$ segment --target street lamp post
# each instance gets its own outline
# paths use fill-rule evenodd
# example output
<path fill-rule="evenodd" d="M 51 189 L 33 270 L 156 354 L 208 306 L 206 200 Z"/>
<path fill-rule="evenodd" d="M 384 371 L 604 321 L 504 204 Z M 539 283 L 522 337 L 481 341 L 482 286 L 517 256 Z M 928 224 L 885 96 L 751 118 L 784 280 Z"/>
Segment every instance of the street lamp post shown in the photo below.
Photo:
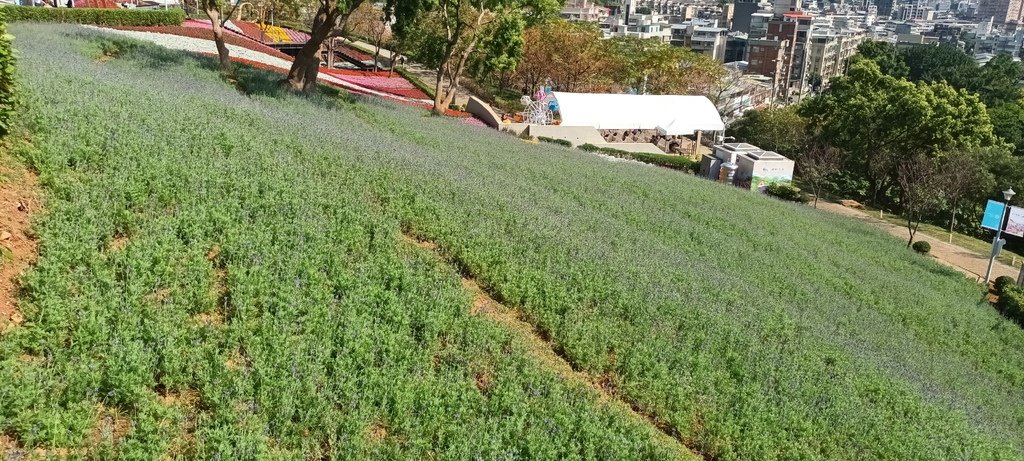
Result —
<path fill-rule="evenodd" d="M 1010 188 L 1002 192 L 1004 197 L 1004 207 L 1002 211 L 996 235 L 993 240 L 992 251 L 986 272 L 984 281 L 986 285 L 989 283 L 993 266 L 996 258 L 1001 250 L 1005 241 L 1001 239 L 1001 235 L 1006 215 L 1008 211 L 1009 207 L 1008 203 L 1016 193 Z"/>

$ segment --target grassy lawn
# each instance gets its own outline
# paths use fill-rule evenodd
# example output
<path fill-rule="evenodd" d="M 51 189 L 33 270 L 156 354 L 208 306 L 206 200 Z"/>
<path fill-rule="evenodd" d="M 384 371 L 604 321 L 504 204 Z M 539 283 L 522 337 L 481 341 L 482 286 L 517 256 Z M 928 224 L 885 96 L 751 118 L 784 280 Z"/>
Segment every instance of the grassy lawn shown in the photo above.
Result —
<path fill-rule="evenodd" d="M 904 243 L 859 220 L 833 216 L 666 169 L 620 162 L 557 146 L 524 143 L 507 135 L 373 99 L 283 95 L 269 73 L 241 69 L 235 86 L 218 77 L 210 60 L 121 41 L 119 58 L 99 61 L 96 54 L 110 38 L 74 26 L 12 25 L 35 148 L 23 156 L 40 173 L 48 207 L 37 223 L 40 261 L 22 283 L 21 304 L 26 322 L 0 339 L 0 431 L 27 448 L 62 449 L 96 458 L 593 459 L 668 459 L 693 457 L 680 444 L 710 460 L 951 459 L 993 460 L 1024 458 L 1024 331 L 978 299 L 978 287 L 954 271 L 904 248 Z M 646 425 L 537 362 L 503 328 L 469 313 L 471 301 L 459 278 L 472 278 L 491 297 L 511 307 L 573 367 L 656 422 Z M 409 237 L 432 241 L 446 264 L 406 244 Z"/>

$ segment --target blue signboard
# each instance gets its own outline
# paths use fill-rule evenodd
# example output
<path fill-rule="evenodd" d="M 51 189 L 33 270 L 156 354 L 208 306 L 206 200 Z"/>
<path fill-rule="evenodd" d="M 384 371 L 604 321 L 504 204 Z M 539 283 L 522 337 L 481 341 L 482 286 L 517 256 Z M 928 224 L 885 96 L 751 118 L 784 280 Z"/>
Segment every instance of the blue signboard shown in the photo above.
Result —
<path fill-rule="evenodd" d="M 981 227 L 996 230 L 1002 227 L 1004 214 L 1004 204 L 993 200 L 988 200 L 983 217 Z"/>

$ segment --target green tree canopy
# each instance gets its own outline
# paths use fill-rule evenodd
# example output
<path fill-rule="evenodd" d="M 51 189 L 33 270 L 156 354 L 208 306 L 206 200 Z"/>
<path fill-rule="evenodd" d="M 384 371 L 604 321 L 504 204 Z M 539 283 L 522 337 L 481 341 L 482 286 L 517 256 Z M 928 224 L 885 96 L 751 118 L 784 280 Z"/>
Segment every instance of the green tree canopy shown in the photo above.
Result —
<path fill-rule="evenodd" d="M 1019 156 L 1024 156 L 1024 102 L 1020 101 L 1014 101 L 1012 102 L 1000 104 L 990 108 L 989 113 L 992 120 L 994 134 L 1006 142 L 1013 144 L 1015 147 L 1014 153 Z"/>
<path fill-rule="evenodd" d="M 512 70 L 523 49 L 523 34 L 525 27 L 554 17 L 560 6 L 559 0 L 389 0 L 386 6 L 395 18 L 394 31 L 403 48 L 419 62 L 436 69 L 434 113 L 443 113 L 452 102 L 462 74 L 467 67 L 474 66 L 479 71 L 491 70 L 498 71 Z"/>
<path fill-rule="evenodd" d="M 1024 78 L 1024 65 L 1014 61 L 1009 54 L 999 54 L 975 72 L 971 73 L 967 80 L 967 89 L 978 94 L 990 108 L 1004 103 L 1018 101 L 1023 95 L 1021 83 Z"/>
<path fill-rule="evenodd" d="M 984 105 L 977 96 L 942 83 L 914 83 L 883 74 L 875 61 L 861 60 L 851 65 L 847 75 L 836 79 L 825 93 L 808 101 L 801 109 L 801 114 L 808 118 L 810 130 L 823 140 L 847 153 L 846 166 L 869 181 L 873 201 L 886 197 L 896 181 L 896 169 L 901 160 L 918 155 L 941 157 L 945 151 L 970 150 L 999 144 L 993 133 L 992 125 Z"/>
<path fill-rule="evenodd" d="M 789 106 L 784 108 L 755 110 L 747 112 L 738 120 L 730 126 L 728 132 L 738 141 L 752 144 L 766 150 L 771 150 L 791 158 L 800 158 L 807 141 L 807 137 L 805 133 L 807 122 L 799 113 L 795 106 Z"/>
<path fill-rule="evenodd" d="M 943 81 L 957 88 L 967 88 L 973 75 L 977 69 L 977 65 L 973 59 L 961 50 L 949 45 L 929 45 L 927 46 L 913 46 L 902 50 L 901 54 L 908 69 L 908 79 L 915 82 L 938 82 Z"/>
<path fill-rule="evenodd" d="M 909 69 L 905 62 L 899 50 L 895 45 L 885 42 L 873 40 L 869 40 L 860 44 L 857 49 L 858 53 L 854 58 L 854 61 L 862 59 L 869 59 L 875 62 L 879 67 L 882 73 L 899 78 L 906 78 L 909 73 Z"/>

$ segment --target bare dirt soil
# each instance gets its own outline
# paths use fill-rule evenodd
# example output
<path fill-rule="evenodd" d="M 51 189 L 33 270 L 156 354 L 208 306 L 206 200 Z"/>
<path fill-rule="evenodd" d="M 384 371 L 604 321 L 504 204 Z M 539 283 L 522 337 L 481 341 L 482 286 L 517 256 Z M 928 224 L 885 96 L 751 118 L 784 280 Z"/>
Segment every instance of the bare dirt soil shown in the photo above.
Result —
<path fill-rule="evenodd" d="M 24 319 L 17 306 L 16 299 L 19 278 L 30 265 L 34 263 L 37 253 L 37 243 L 31 231 L 30 218 L 32 214 L 38 212 L 40 205 L 37 176 L 12 157 L 6 146 L 0 146 L 0 334 L 22 323 Z"/>

